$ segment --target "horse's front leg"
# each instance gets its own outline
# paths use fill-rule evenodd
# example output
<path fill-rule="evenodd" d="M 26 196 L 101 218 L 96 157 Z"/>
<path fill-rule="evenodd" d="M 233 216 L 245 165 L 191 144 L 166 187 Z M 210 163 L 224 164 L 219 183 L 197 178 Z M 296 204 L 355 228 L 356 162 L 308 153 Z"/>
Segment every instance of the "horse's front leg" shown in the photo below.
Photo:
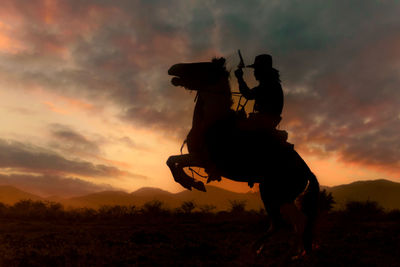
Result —
<path fill-rule="evenodd" d="M 190 154 L 184 154 L 182 155 L 177 155 L 169 157 L 166 163 L 170 169 L 175 181 L 182 185 L 182 186 L 187 189 L 191 191 L 192 187 L 200 191 L 206 192 L 205 188 L 204 183 L 193 178 L 186 174 L 183 169 L 184 167 L 193 166 L 197 166 L 202 167 L 202 163 Z"/>

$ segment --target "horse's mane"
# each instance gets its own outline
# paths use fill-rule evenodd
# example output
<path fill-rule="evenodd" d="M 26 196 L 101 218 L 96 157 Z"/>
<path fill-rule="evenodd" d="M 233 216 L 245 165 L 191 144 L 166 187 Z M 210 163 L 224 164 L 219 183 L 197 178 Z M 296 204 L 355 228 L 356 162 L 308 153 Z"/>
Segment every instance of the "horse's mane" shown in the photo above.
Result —
<path fill-rule="evenodd" d="M 211 62 L 215 64 L 218 68 L 217 70 L 220 75 L 225 77 L 228 78 L 230 73 L 226 68 L 226 59 L 223 57 L 218 57 L 220 58 L 215 57 L 213 58 L 212 58 Z"/>
<path fill-rule="evenodd" d="M 215 106 L 216 110 L 219 110 L 215 114 L 221 115 L 221 111 L 223 111 L 222 114 L 226 111 L 230 116 L 232 109 L 233 102 L 230 85 L 229 79 L 230 73 L 226 68 L 226 62 L 225 58 L 221 57 L 217 58 L 216 57 L 211 60 L 212 64 L 208 66 L 212 76 L 210 82 L 214 82 L 216 83 L 211 85 L 218 87 L 219 91 L 215 91 L 216 88 L 211 88 L 211 90 L 198 90 L 195 100 L 196 104 L 195 110 L 193 116 L 193 127 L 199 124 L 203 124 L 206 120 L 202 117 L 205 113 L 197 111 L 202 110 L 202 106 L 204 105 L 204 98 L 198 96 L 203 92 L 212 92 L 203 96 L 209 98 L 213 98 L 218 99 L 218 105 Z M 207 109 L 207 113 L 214 112 L 208 106 Z M 215 94 L 211 93 L 215 92 Z"/>

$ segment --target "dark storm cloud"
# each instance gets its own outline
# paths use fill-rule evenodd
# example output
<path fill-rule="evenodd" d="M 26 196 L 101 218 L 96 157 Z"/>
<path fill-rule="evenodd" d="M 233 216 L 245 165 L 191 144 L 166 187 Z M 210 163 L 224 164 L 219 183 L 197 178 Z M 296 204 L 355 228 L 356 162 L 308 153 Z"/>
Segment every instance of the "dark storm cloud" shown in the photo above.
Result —
<path fill-rule="evenodd" d="M 50 6 L 43 1 L 4 1 L 2 17 L 6 19 L 13 15 L 20 17 L 22 25 L 13 38 L 29 47 L 11 55 L 0 55 L 0 75 L 2 82 L 17 86 L 38 85 L 68 96 L 85 99 L 100 105 L 111 104 L 120 107 L 119 117 L 132 124 L 159 130 L 183 137 L 189 127 L 193 105 L 192 98 L 182 90 L 171 86 L 166 72 L 169 66 L 177 62 L 207 60 L 212 56 L 221 54 L 228 57 L 229 68 L 234 68 L 238 62 L 235 52 L 240 47 L 247 62 L 251 62 L 256 54 L 267 52 L 273 54 L 275 66 L 280 70 L 286 95 L 283 124 L 291 133 L 291 140 L 304 150 L 322 155 L 334 152 L 347 161 L 395 166 L 399 167 L 400 150 L 394 144 L 399 143 L 399 86 L 400 38 L 398 34 L 400 6 L 396 1 L 357 0 L 353 1 L 332 0 L 324 1 L 189 1 L 59 1 Z"/>
<path fill-rule="evenodd" d="M 186 117 L 185 129 L 190 122 L 190 117 L 186 111 L 188 99 L 184 95 L 176 93 L 171 97 L 171 93 L 176 91 L 166 92 L 170 86 L 166 71 L 175 61 L 193 53 L 184 52 L 187 48 L 189 38 L 185 38 L 186 22 L 191 20 L 182 2 L 159 2 L 117 1 L 113 3 L 105 1 L 71 1 L 67 3 L 62 1 L 50 6 L 41 0 L 33 4 L 28 4 L 22 9 L 17 8 L 18 4 L 8 0 L 6 6 L 9 11 L 22 18 L 24 24 L 17 36 L 19 41 L 26 44 L 27 48 L 19 53 L 3 55 L 0 70 L 3 84 L 9 87 L 35 88 L 39 87 L 75 98 L 84 98 L 91 101 L 96 105 L 100 103 L 110 103 L 121 107 L 121 117 L 135 124 L 159 128 L 168 125 L 165 129 L 172 133 L 183 127 L 176 118 Z M 174 111 L 160 103 L 169 100 L 179 112 Z M 151 119 L 147 123 L 140 115 L 144 113 L 151 114 Z M 201 27 L 194 23 L 193 27 L 200 30 L 208 28 L 208 22 Z M 193 43 L 193 52 L 200 48 L 197 43 Z M 201 11 L 195 20 L 202 21 Z M 201 46 L 208 48 L 211 44 L 207 42 Z M 153 117 L 159 113 L 158 119 Z M 168 122 L 160 122 L 168 118 Z M 206 38 L 197 38 L 202 41 Z"/>
<path fill-rule="evenodd" d="M 67 151 L 72 152 L 81 152 L 86 153 L 99 154 L 101 150 L 98 143 L 89 139 L 80 133 L 74 130 L 67 126 L 59 124 L 51 124 L 49 128 L 50 128 L 50 132 L 51 136 L 56 140 L 52 142 L 50 146 L 60 148 Z"/>
<path fill-rule="evenodd" d="M 153 127 L 156 129 L 164 129 L 168 132 L 176 132 L 180 136 L 185 136 L 189 130 L 189 127 L 183 128 L 182 125 L 187 125 L 188 121 L 187 117 L 182 114 L 188 115 L 185 113 L 181 114 L 187 110 L 175 110 L 172 108 L 166 108 L 160 111 L 149 108 L 144 108 L 133 107 L 126 111 L 124 118 L 129 120 L 136 117 L 136 122 L 140 125 L 147 125 L 147 127 Z M 173 121 L 175 123 L 170 123 Z"/>
<path fill-rule="evenodd" d="M 275 64 L 280 70 L 286 95 L 282 127 L 291 130 L 291 140 L 304 151 L 320 155 L 328 155 L 332 152 L 337 153 L 345 162 L 358 162 L 368 165 L 385 166 L 399 170 L 400 166 L 399 132 L 400 128 L 399 110 L 400 102 L 400 38 L 398 34 L 400 5 L 394 1 L 326 1 L 322 2 L 314 1 L 299 2 L 287 1 L 271 2 L 254 1 L 246 8 L 241 3 L 233 6 L 227 2 L 222 1 L 217 23 L 224 32 L 220 36 L 220 46 L 228 53 L 238 47 L 251 48 L 243 50 L 249 61 L 258 53 L 270 53 L 274 56 Z"/>
<path fill-rule="evenodd" d="M 115 167 L 101 164 L 94 164 L 87 161 L 67 159 L 59 155 L 37 147 L 17 142 L 12 142 L 0 139 L 0 168 L 43 174 L 63 175 L 70 174 L 81 175 L 91 177 L 98 177 L 115 178 L 123 176 L 128 176 L 132 178 L 145 178 L 144 176 L 138 175 L 123 171 Z"/>
<path fill-rule="evenodd" d="M 40 195 L 41 196 L 50 196 L 55 195 L 61 197 L 67 197 L 83 195 L 96 192 L 110 190 L 117 190 L 119 189 L 106 184 L 97 184 L 86 181 L 76 178 L 66 177 L 54 175 L 42 175 L 38 176 L 30 175 L 19 175 L 21 174 L 6 175 L 0 174 L 0 184 L 12 185 L 20 189 L 25 190 L 31 193 Z"/>
<path fill-rule="evenodd" d="M 338 152 L 344 161 L 357 162 L 379 165 L 387 165 L 396 168 L 400 167 L 399 157 L 400 151 L 396 145 L 399 141 L 398 133 L 400 129 L 399 110 L 400 98 L 399 53 L 400 38 L 389 36 L 372 41 L 367 45 L 360 45 L 351 52 L 343 51 L 343 55 L 336 53 L 337 58 L 330 59 L 332 66 L 314 74 L 309 83 L 304 85 L 307 90 L 292 90 L 288 92 L 287 98 L 285 122 L 294 134 L 294 142 L 305 146 L 315 143 L 320 144 L 325 152 Z M 292 127 L 288 125 L 296 121 L 302 122 Z"/>

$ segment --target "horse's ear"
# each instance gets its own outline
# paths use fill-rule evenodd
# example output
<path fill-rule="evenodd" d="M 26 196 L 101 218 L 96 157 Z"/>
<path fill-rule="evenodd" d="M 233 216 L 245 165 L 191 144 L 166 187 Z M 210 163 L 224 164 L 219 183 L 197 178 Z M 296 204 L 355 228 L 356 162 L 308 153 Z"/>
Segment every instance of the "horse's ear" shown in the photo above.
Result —
<path fill-rule="evenodd" d="M 219 57 L 221 58 L 214 58 L 212 59 L 212 63 L 214 63 L 220 65 L 221 67 L 225 66 L 226 60 L 224 57 Z"/>

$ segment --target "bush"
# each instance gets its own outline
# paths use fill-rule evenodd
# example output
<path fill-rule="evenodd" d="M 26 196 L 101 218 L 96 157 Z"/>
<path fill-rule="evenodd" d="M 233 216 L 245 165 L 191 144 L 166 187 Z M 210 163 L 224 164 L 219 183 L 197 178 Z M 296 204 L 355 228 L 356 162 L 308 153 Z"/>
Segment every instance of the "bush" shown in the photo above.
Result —
<path fill-rule="evenodd" d="M 377 216 L 380 216 L 384 214 L 384 209 L 377 202 L 368 200 L 366 201 L 351 201 L 347 202 L 345 207 L 345 211 L 344 211 L 347 216 L 360 218 L 362 219 L 373 218 Z"/>
<path fill-rule="evenodd" d="M 3 203 L 0 202 L 0 215 L 3 216 L 6 214 L 7 214 L 9 207 Z"/>
<path fill-rule="evenodd" d="M 241 213 L 245 212 L 246 202 L 245 200 L 231 200 L 229 201 L 231 206 L 230 211 L 232 213 Z"/>
<path fill-rule="evenodd" d="M 10 215 L 19 217 L 42 218 L 55 218 L 63 213 L 63 207 L 60 203 L 47 202 L 28 200 L 21 200 L 10 207 L 9 212 Z"/>
<path fill-rule="evenodd" d="M 202 213 L 210 213 L 217 208 L 216 207 L 215 205 L 211 205 L 207 204 L 207 205 L 200 206 L 199 208 Z"/>
<path fill-rule="evenodd" d="M 98 211 L 98 215 L 103 218 L 115 218 L 115 217 L 119 218 L 127 216 L 131 216 L 135 214 L 137 212 L 136 208 L 137 207 L 133 205 L 127 206 L 122 206 L 120 205 L 112 206 L 105 205 L 100 207 Z"/>
<path fill-rule="evenodd" d="M 168 211 L 163 207 L 164 203 L 158 200 L 153 200 L 155 201 L 151 201 L 144 204 L 141 210 L 143 214 L 150 215 L 159 215 L 164 214 Z"/>
<path fill-rule="evenodd" d="M 196 204 L 192 201 L 186 201 L 184 202 L 183 202 L 180 208 L 184 213 L 188 214 L 192 212 L 196 207 Z"/>
<path fill-rule="evenodd" d="M 332 210 L 334 204 L 336 203 L 333 198 L 332 193 L 329 192 L 329 194 L 325 189 L 321 191 L 320 191 L 319 195 L 318 204 L 318 209 L 320 212 L 324 212 L 324 211 L 328 212 Z"/>

